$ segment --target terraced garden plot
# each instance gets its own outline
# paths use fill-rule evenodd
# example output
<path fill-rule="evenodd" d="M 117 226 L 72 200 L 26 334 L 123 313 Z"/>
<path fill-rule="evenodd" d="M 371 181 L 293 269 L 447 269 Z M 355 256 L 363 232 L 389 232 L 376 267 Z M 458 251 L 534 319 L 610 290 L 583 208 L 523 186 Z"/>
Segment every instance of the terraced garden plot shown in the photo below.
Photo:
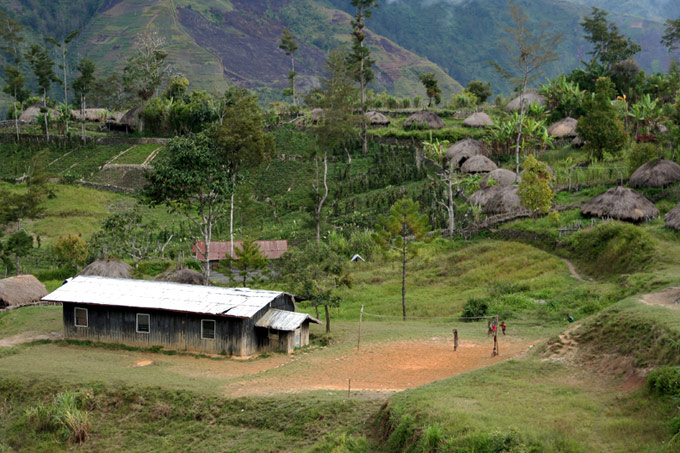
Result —
<path fill-rule="evenodd" d="M 139 145 L 134 145 L 123 154 L 117 157 L 109 163 L 114 164 L 124 164 L 141 165 L 150 162 L 146 162 L 156 151 L 160 152 L 162 145 L 156 144 L 143 144 Z"/>
<path fill-rule="evenodd" d="M 77 148 L 64 154 L 63 151 L 50 151 L 50 159 L 48 159 L 47 171 L 54 174 L 66 174 L 67 172 L 75 178 L 87 178 L 96 172 L 99 168 L 105 164 L 119 153 L 129 147 L 129 144 L 115 144 L 111 145 L 103 145 L 92 148 L 88 147 Z M 52 159 L 53 154 L 57 155 Z"/>

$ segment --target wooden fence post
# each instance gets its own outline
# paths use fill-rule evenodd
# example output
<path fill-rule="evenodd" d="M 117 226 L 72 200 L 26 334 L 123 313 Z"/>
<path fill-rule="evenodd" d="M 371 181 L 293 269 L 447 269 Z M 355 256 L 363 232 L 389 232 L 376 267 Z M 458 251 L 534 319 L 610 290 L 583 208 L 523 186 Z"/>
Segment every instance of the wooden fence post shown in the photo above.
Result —
<path fill-rule="evenodd" d="M 359 322 L 358 333 L 357 350 L 361 349 L 360 348 L 361 330 L 362 319 L 363 317 L 364 305 L 362 304 L 360 312 L 360 318 Z"/>

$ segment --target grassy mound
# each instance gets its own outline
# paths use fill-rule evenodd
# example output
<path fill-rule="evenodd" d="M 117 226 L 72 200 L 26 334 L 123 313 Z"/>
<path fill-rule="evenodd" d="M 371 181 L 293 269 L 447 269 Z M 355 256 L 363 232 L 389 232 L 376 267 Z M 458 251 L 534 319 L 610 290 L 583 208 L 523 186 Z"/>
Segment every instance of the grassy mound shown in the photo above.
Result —
<path fill-rule="evenodd" d="M 609 221 L 600 224 L 593 228 L 582 230 L 569 237 L 566 241 L 566 245 L 570 253 L 579 263 L 584 271 L 596 277 L 604 277 L 644 270 L 652 261 L 656 254 L 656 240 L 646 231 L 634 225 L 613 221 Z"/>

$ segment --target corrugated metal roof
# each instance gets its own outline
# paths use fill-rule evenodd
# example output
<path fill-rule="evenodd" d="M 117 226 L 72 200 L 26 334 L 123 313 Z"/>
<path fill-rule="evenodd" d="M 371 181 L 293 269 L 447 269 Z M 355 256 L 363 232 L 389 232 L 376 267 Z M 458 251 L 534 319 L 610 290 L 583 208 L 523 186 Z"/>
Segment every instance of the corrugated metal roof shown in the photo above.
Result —
<path fill-rule="evenodd" d="M 72 279 L 53 292 L 42 298 L 43 301 L 56 302 L 68 302 L 149 309 L 155 309 L 246 318 L 251 317 L 283 293 L 274 291 L 191 285 L 168 282 L 109 278 L 94 276 L 79 276 Z"/>
<path fill-rule="evenodd" d="M 321 322 L 307 314 L 276 309 L 270 309 L 255 323 L 256 327 L 262 327 L 286 331 L 294 331 L 307 319 L 314 323 L 321 324 Z"/>
<path fill-rule="evenodd" d="M 288 249 L 288 244 L 287 240 L 265 240 L 254 242 L 260 246 L 260 251 L 267 259 L 279 259 Z M 225 260 L 230 251 L 230 241 L 212 241 L 210 244 L 209 261 Z M 198 260 L 203 260 L 205 255 L 205 242 L 200 241 L 193 244 L 193 252 Z M 243 241 L 234 241 L 234 248 L 240 248 Z M 235 254 L 231 257 L 236 258 Z"/>

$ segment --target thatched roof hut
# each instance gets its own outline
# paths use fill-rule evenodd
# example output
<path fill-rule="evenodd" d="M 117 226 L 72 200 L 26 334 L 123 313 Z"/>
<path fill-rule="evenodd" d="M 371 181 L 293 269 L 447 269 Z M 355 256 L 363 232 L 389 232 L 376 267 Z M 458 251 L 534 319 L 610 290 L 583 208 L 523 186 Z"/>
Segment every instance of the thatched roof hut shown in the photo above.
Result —
<path fill-rule="evenodd" d="M 664 219 L 666 227 L 679 231 L 680 231 L 680 203 L 679 203 L 665 215 Z"/>
<path fill-rule="evenodd" d="M 489 115 L 483 112 L 476 112 L 466 118 L 462 123 L 463 126 L 468 127 L 473 127 L 478 128 L 482 127 L 493 126 L 494 124 L 493 120 L 491 119 Z"/>
<path fill-rule="evenodd" d="M 78 275 L 89 276 L 99 276 L 113 278 L 131 278 L 132 267 L 123 261 L 108 259 L 102 259 L 94 262 L 85 267 Z"/>
<path fill-rule="evenodd" d="M 317 108 L 312 110 L 311 109 L 309 118 L 314 124 L 322 119 L 323 119 L 324 113 L 323 109 L 319 108 Z"/>
<path fill-rule="evenodd" d="M 26 108 L 19 118 L 19 121 L 23 121 L 27 123 L 35 123 L 39 115 L 41 114 L 40 111 L 43 106 L 42 102 L 38 102 Z M 57 116 L 58 112 L 54 109 L 47 107 L 48 110 L 53 118 Z"/>
<path fill-rule="evenodd" d="M 88 108 L 84 110 L 84 117 L 85 121 L 94 122 L 102 122 L 111 117 L 107 109 L 101 108 Z M 76 121 L 82 121 L 81 109 L 73 109 L 71 115 L 72 119 Z"/>
<path fill-rule="evenodd" d="M 413 125 L 419 126 L 424 123 L 429 129 L 440 129 L 446 126 L 445 122 L 434 112 L 424 110 L 413 114 L 405 120 L 403 124 L 404 128 L 409 128 Z"/>
<path fill-rule="evenodd" d="M 575 119 L 570 117 L 567 117 L 553 124 L 548 130 L 549 136 L 556 138 L 572 137 L 577 137 L 576 129 L 579 122 Z"/>
<path fill-rule="evenodd" d="M 182 268 L 178 269 L 174 269 L 166 271 L 155 277 L 153 280 L 197 285 L 204 285 L 205 279 L 202 273 L 189 269 Z"/>
<path fill-rule="evenodd" d="M 585 141 L 579 136 L 577 134 L 577 136 L 573 138 L 573 139 L 570 143 L 571 146 L 576 148 L 580 148 L 584 146 L 585 145 Z"/>
<path fill-rule="evenodd" d="M 375 111 L 368 111 L 366 114 L 366 119 L 368 123 L 374 126 L 379 126 L 384 127 L 389 126 L 391 122 L 390 119 L 383 114 L 379 112 Z"/>
<path fill-rule="evenodd" d="M 533 104 L 537 104 L 542 106 L 546 104 L 546 98 L 543 96 L 535 92 L 527 92 L 523 98 L 521 95 L 517 97 L 508 103 L 506 107 L 506 111 L 510 112 L 520 110 L 520 103 L 522 100 L 527 107 Z"/>
<path fill-rule="evenodd" d="M 503 214 L 516 211 L 521 209 L 520 199 L 518 195 L 518 186 L 514 185 L 508 186 L 495 185 L 487 187 L 476 192 L 469 197 L 468 202 L 474 205 L 480 206 L 485 214 L 493 215 L 498 214 Z"/>
<path fill-rule="evenodd" d="M 131 109 L 122 116 L 119 121 L 120 124 L 127 127 L 130 131 L 136 131 L 139 126 L 142 113 L 144 109 L 144 105 L 140 105 Z"/>
<path fill-rule="evenodd" d="M 46 296 L 48 292 L 43 284 L 37 278 L 32 275 L 22 275 L 0 280 L 0 308 L 26 305 L 39 302 L 42 297 Z"/>
<path fill-rule="evenodd" d="M 475 155 L 466 160 L 461 166 L 460 168 L 463 173 L 467 173 L 471 174 L 478 173 L 487 173 L 497 169 L 497 165 L 487 157 L 482 155 Z"/>
<path fill-rule="evenodd" d="M 619 186 L 608 190 L 604 193 L 593 198 L 581 207 L 581 214 L 591 216 L 602 217 L 635 222 L 651 220 L 659 215 L 658 209 L 648 200 L 642 195 L 636 192 L 631 189 Z"/>
<path fill-rule="evenodd" d="M 492 171 L 482 177 L 479 184 L 481 188 L 485 188 L 488 184 L 488 180 L 491 179 L 497 183 L 496 185 L 504 186 L 508 186 L 514 184 L 517 178 L 517 182 L 521 182 L 521 177 L 516 178 L 516 174 L 513 171 L 505 169 L 499 168 Z"/>
<path fill-rule="evenodd" d="M 449 160 L 450 164 L 457 167 L 461 165 L 468 159 L 473 156 L 478 155 L 489 156 L 489 152 L 485 145 L 474 139 L 469 138 L 467 139 L 461 140 L 453 144 L 446 152 L 446 158 Z"/>
<path fill-rule="evenodd" d="M 639 167 L 631 176 L 629 182 L 631 187 L 641 188 L 642 187 L 648 187 L 659 188 L 667 186 L 680 180 L 680 165 L 669 160 L 663 159 L 648 162 Z"/>

